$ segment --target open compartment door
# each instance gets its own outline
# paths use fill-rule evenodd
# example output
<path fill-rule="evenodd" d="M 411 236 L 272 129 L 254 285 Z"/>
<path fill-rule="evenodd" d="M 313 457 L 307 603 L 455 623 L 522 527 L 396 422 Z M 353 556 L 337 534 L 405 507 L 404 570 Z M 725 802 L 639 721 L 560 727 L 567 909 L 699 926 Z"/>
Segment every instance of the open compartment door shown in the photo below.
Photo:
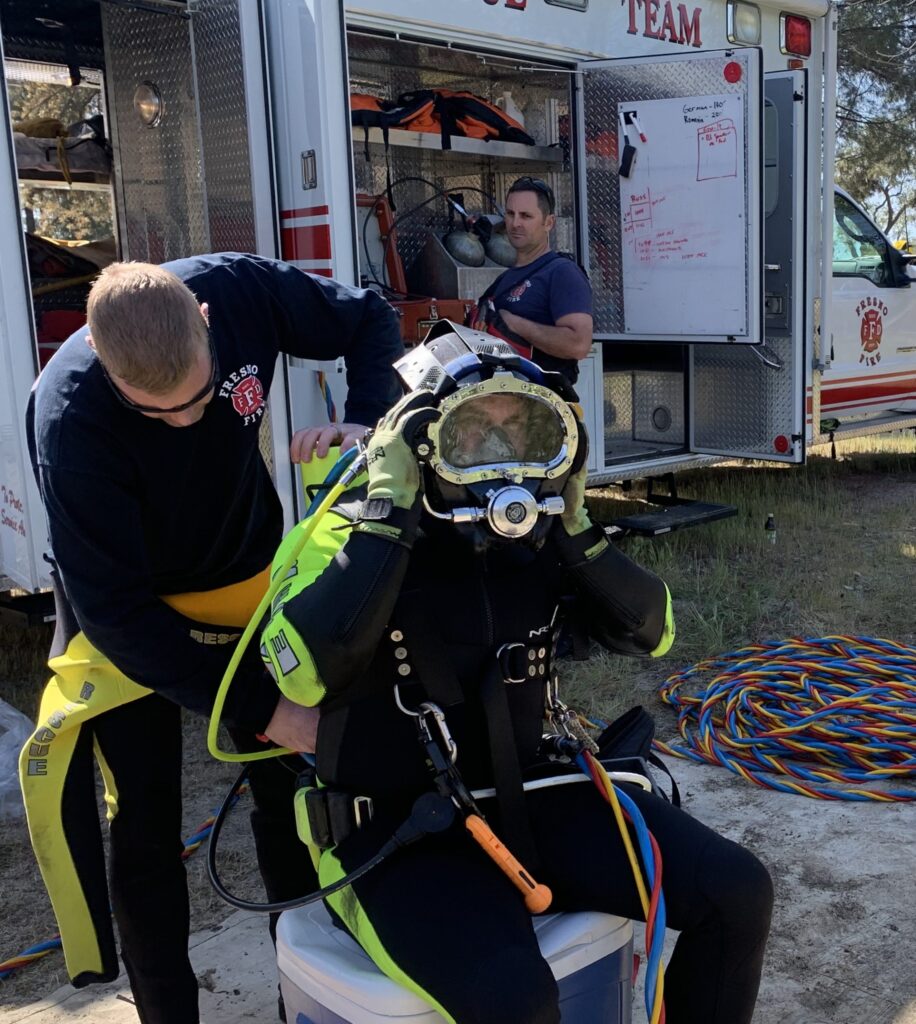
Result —
<path fill-rule="evenodd" d="M 805 377 L 811 361 L 807 357 L 812 309 L 806 295 L 806 243 L 812 236 L 806 202 L 806 136 L 807 82 L 804 71 L 785 71 L 766 75 L 764 117 L 765 329 L 764 344 L 754 347 L 692 346 L 690 352 L 691 415 L 690 449 L 701 453 L 799 463 L 804 460 Z"/>
<path fill-rule="evenodd" d="M 188 9 L 156 0 L 138 4 L 102 4 L 102 12 L 112 137 L 116 158 L 116 197 L 120 221 L 122 258 L 159 263 L 204 252 L 239 251 L 276 256 L 276 225 L 259 0 L 198 0 Z M 144 102 L 150 111 L 144 119 L 138 112 Z"/>
<path fill-rule="evenodd" d="M 751 48 L 584 63 L 579 120 L 581 220 L 594 296 L 595 337 L 604 340 L 683 342 L 759 343 L 762 337 L 761 127 L 762 87 L 761 54 Z"/>
<path fill-rule="evenodd" d="M 34 340 L 31 297 L 28 291 L 25 247 L 19 206 L 15 156 L 7 122 L 0 129 L 0 238 L 5 239 L 0 249 L 0 577 L 7 577 L 23 589 L 34 590 L 49 584 L 41 556 L 47 544 L 44 514 L 32 472 L 26 443 L 24 418 L 26 402 L 37 371 L 37 360 Z M 5 82 L 0 78 L 0 110 L 8 109 Z"/>

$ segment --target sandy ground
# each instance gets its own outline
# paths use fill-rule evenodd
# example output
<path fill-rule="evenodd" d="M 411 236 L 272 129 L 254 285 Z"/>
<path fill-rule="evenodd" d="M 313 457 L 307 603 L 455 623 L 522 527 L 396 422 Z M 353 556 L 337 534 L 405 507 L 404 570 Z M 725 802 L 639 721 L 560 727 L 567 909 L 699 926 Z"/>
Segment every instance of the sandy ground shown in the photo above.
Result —
<path fill-rule="evenodd" d="M 771 869 L 778 899 L 755 1023 L 760 1024 L 916 1024 L 916 805 L 830 803 L 759 789 L 721 769 L 671 760 L 687 809 L 726 835 L 750 846 Z M 234 912 L 219 927 L 194 935 L 192 958 L 201 982 L 201 1021 L 206 1024 L 275 1020 L 276 968 L 262 918 Z M 38 1002 L 4 1008 L 0 988 L 0 1024 L 133 1024 L 137 1019 L 124 978 L 112 985 L 76 992 L 67 986 Z M 646 1021 L 639 997 L 634 1008 L 634 1023 Z"/>

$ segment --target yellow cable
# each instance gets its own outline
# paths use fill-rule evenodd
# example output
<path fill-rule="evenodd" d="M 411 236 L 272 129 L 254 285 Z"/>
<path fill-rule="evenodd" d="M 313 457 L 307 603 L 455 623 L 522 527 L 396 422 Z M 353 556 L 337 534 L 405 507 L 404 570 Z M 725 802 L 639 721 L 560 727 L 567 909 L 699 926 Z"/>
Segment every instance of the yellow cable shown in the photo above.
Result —
<path fill-rule="evenodd" d="M 597 767 L 599 777 L 606 793 L 623 840 L 624 845 L 639 895 L 641 905 L 644 914 L 648 916 L 650 901 L 643 879 L 642 872 L 629 833 L 624 815 L 612 783 L 602 764 L 593 758 L 589 758 L 591 764 Z"/>
<path fill-rule="evenodd" d="M 293 564 L 316 528 L 317 524 L 341 494 L 352 482 L 353 474 L 344 474 L 340 481 L 332 487 L 315 512 L 294 528 L 303 532 L 285 562 L 273 576 L 273 581 L 257 607 L 239 641 L 222 678 L 215 698 L 207 735 L 208 750 L 215 759 L 235 763 L 248 762 L 280 756 L 294 752 L 287 748 L 272 747 L 263 751 L 240 753 L 225 751 L 219 747 L 218 734 L 226 697 L 235 673 L 251 639 Z"/>
<path fill-rule="evenodd" d="M 650 902 L 636 855 L 622 810 L 613 785 L 603 765 L 595 758 L 589 757 L 590 763 L 597 767 L 599 776 L 612 808 L 620 832 L 635 881 L 644 915 L 648 917 Z M 654 1009 L 650 1024 L 659 1024 L 661 1012 L 664 1005 L 664 967 L 660 962 L 656 982 Z"/>

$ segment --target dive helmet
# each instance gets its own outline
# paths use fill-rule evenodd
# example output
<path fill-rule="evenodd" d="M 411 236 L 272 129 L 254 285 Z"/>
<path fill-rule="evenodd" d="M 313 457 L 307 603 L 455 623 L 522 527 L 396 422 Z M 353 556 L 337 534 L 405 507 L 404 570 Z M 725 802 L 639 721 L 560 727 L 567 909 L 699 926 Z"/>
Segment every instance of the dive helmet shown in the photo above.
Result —
<path fill-rule="evenodd" d="M 490 335 L 442 319 L 430 331 L 425 340 L 394 364 L 407 391 L 428 390 L 440 415 L 412 443 L 424 475 L 424 529 L 447 525 L 469 540 L 477 551 L 505 542 L 520 542 L 537 548 L 543 543 L 554 517 L 564 511 L 562 492 L 570 474 L 580 469 L 587 455 L 587 441 L 575 408 L 577 396 L 562 374 L 544 370 L 519 354 L 506 343 Z"/>

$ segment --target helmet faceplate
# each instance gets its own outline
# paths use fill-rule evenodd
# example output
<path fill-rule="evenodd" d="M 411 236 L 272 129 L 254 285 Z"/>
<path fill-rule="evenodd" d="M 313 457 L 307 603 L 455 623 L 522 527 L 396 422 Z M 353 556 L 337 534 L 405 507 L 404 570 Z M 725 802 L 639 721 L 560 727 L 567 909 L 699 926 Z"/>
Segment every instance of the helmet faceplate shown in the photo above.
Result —
<path fill-rule="evenodd" d="M 584 456 L 585 439 L 573 405 L 577 396 L 561 374 L 545 371 L 494 337 L 443 321 L 432 329 L 424 342 L 394 365 L 408 391 L 420 388 L 432 392 L 441 415 L 416 447 L 424 475 L 424 503 L 428 528 L 434 521 L 445 524 L 472 542 L 476 550 L 514 540 L 540 547 L 549 529 L 552 516 L 564 511 L 561 493 L 571 471 L 578 469 Z"/>

